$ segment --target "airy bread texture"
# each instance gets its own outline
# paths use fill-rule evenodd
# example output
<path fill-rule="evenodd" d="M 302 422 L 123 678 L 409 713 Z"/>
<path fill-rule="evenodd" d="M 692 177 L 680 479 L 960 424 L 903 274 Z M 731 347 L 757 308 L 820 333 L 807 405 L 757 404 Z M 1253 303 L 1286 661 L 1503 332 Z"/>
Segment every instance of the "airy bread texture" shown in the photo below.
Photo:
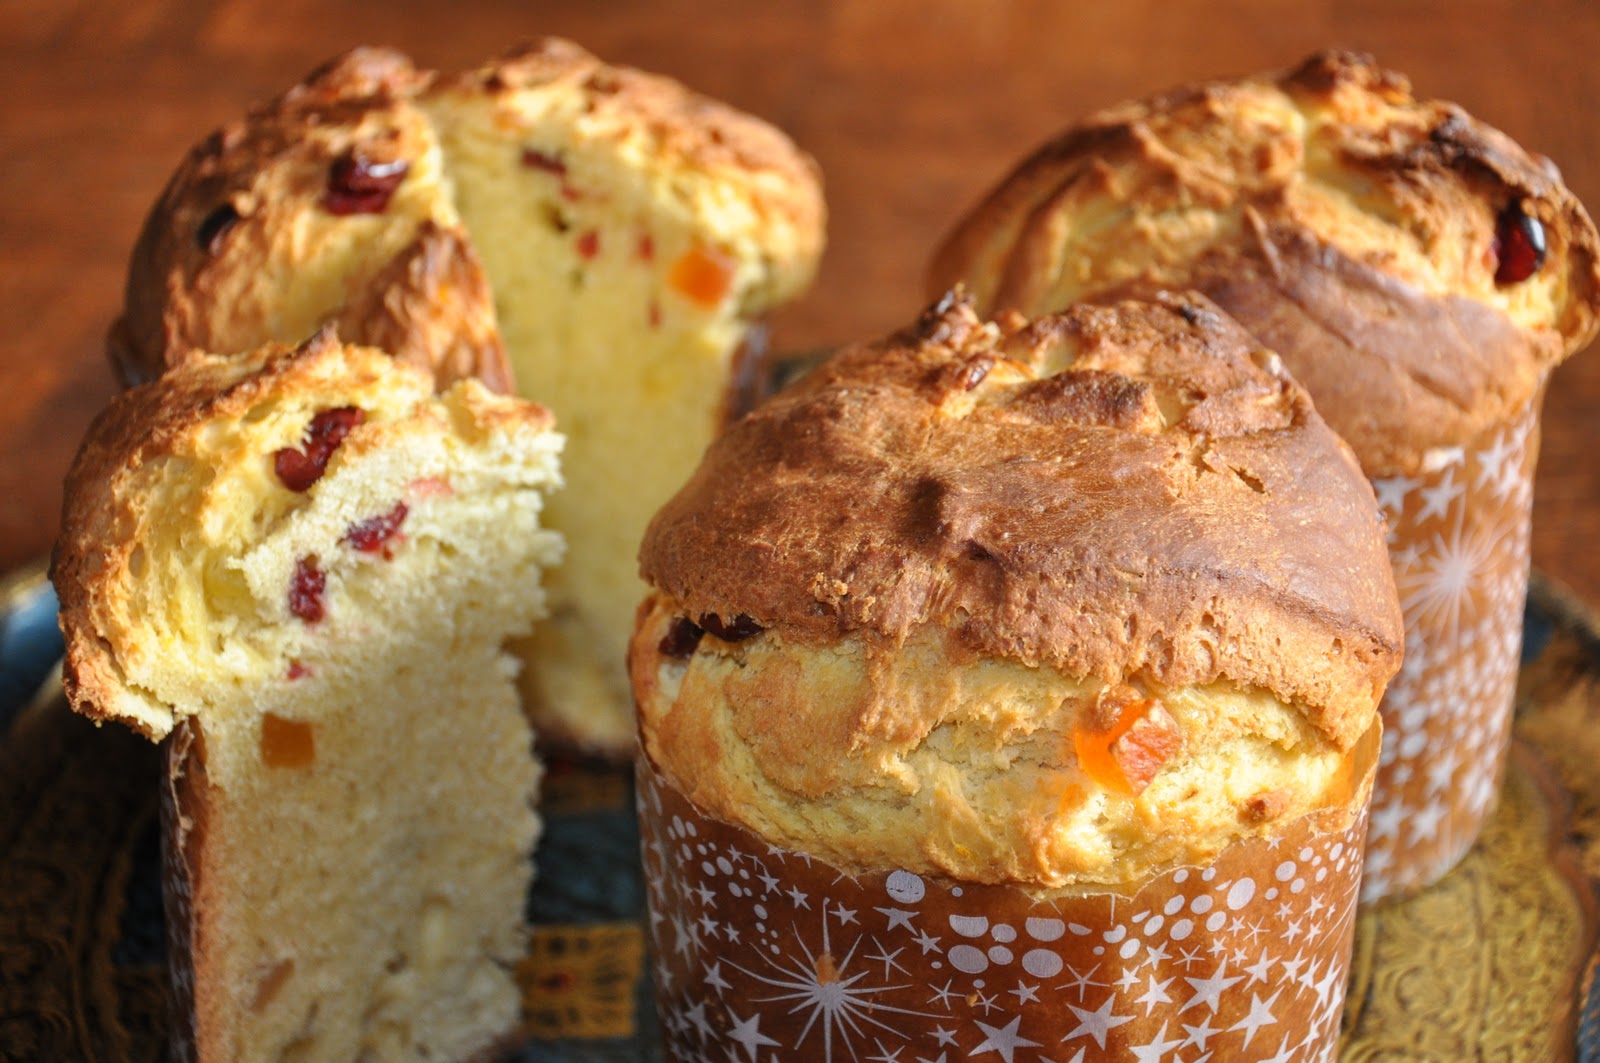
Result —
<path fill-rule="evenodd" d="M 645 752 L 679 789 L 709 813 L 850 870 L 888 867 L 1045 889 L 1128 884 L 1173 863 L 1204 862 L 1236 838 L 1263 834 L 1316 809 L 1356 812 L 1377 745 L 1376 704 L 1399 662 L 1402 626 L 1374 498 L 1353 458 L 1270 354 L 1199 296 L 1078 308 L 1056 317 L 985 324 L 955 297 L 932 309 L 914 330 L 843 353 L 736 424 L 714 443 L 693 479 L 650 525 L 640 559 L 655 592 L 641 609 L 630 658 Z"/>
<path fill-rule="evenodd" d="M 1435 449 L 1459 446 L 1523 408 L 1553 366 L 1594 337 L 1600 305 L 1600 241 L 1586 212 L 1561 182 L 1556 168 L 1448 102 L 1415 100 L 1406 79 L 1357 54 L 1326 51 L 1290 72 L 1193 86 L 1091 115 L 1028 157 L 953 229 L 930 268 L 930 294 L 965 282 L 982 314 L 1010 308 L 1036 316 L 1087 299 L 1161 287 L 1202 290 L 1281 356 L 1372 476 L 1415 475 Z M 1534 219 L 1546 246 L 1530 276 L 1499 268 L 1522 238 L 1518 218 Z"/>
<path fill-rule="evenodd" d="M 229 354 L 271 340 L 295 342 L 329 321 L 346 341 L 371 344 L 436 372 L 441 385 L 468 374 L 553 408 L 570 440 L 565 467 L 574 489 L 557 497 L 548 520 L 571 544 L 567 564 L 550 579 L 551 620 L 525 648 L 524 694 L 543 737 L 614 755 L 626 754 L 634 740 L 622 659 L 641 585 L 634 574 L 637 544 L 650 514 L 679 486 L 722 421 L 746 343 L 763 316 L 808 285 L 822 248 L 823 208 L 815 165 L 777 130 L 664 79 L 606 64 L 566 41 L 546 40 L 461 77 L 441 78 L 386 50 L 360 49 L 340 58 L 276 101 L 200 144 L 175 175 L 145 226 L 130 270 L 126 318 L 112 335 L 113 357 L 128 380 L 146 379 L 198 348 Z"/>
<path fill-rule="evenodd" d="M 544 409 L 462 380 L 436 399 L 433 378 L 374 349 L 342 346 L 324 332 L 298 349 L 277 346 L 249 355 L 193 356 L 158 380 L 122 395 L 95 423 L 72 470 L 54 572 L 66 638 L 66 691 L 78 711 L 122 722 L 169 743 L 167 896 L 183 1045 L 205 1059 L 462 1060 L 510 1031 L 520 1004 L 510 969 L 525 947 L 522 911 L 538 827 L 533 736 L 519 705 L 506 640 L 526 634 L 543 609 L 540 572 L 560 559 L 560 537 L 539 526 L 544 494 L 557 486 L 560 439 Z"/>

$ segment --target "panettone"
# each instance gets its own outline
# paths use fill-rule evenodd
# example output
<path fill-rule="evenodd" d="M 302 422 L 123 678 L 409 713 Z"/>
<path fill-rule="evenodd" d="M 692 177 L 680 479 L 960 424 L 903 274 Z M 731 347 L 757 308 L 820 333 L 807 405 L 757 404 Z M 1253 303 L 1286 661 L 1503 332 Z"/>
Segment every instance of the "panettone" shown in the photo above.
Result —
<path fill-rule="evenodd" d="M 1380 744 L 1376 705 L 1400 658 L 1401 623 L 1374 499 L 1355 461 L 1273 356 L 1200 296 L 1187 294 L 984 324 L 954 296 L 902 335 L 846 351 L 729 428 L 646 533 L 641 565 L 655 592 L 642 607 L 630 657 L 643 745 L 637 792 L 665 1059 L 693 1063 L 720 1043 L 760 1041 L 803 1058 L 978 1058 L 1032 1046 L 1057 1059 L 1154 1058 L 1177 1045 L 1184 1026 L 1215 1059 L 1331 1059 L 1336 1047 L 1361 874 L 1360 847 Z"/>
<path fill-rule="evenodd" d="M 464 379 L 437 396 L 432 375 L 322 333 L 303 345 L 221 357 L 194 353 L 159 379 L 122 395 L 93 425 L 70 475 L 54 572 L 66 638 L 66 691 L 79 712 L 128 724 L 169 745 L 165 800 L 168 924 L 180 1059 L 463 1060 L 510 1033 L 520 1002 L 509 968 L 525 949 L 523 910 L 538 822 L 533 806 L 538 770 L 506 640 L 527 634 L 542 609 L 541 570 L 560 559 L 560 537 L 540 526 L 544 495 L 557 486 L 560 439 L 544 409 Z"/>
<path fill-rule="evenodd" d="M 984 324 L 956 298 L 932 309 L 915 330 L 846 352 L 730 427 L 647 531 L 640 562 L 654 593 L 642 609 L 630 656 L 645 755 L 705 813 L 849 871 L 883 867 L 1036 889 L 1133 884 L 1161 868 L 1206 861 L 1237 839 L 1264 835 L 1319 809 L 1354 815 L 1371 758 L 1376 704 L 1399 661 L 1401 624 L 1374 499 L 1356 463 L 1273 356 L 1199 296 Z"/>
<path fill-rule="evenodd" d="M 1471 847 L 1492 807 L 1508 741 L 1526 585 L 1539 408 L 1550 370 L 1594 335 L 1600 303 L 1600 237 L 1554 167 L 1449 103 L 1415 99 L 1405 79 L 1360 55 L 1328 51 L 1289 72 L 1195 86 L 1093 115 L 1034 153 L 958 224 L 932 263 L 932 288 L 964 280 L 983 309 L 1046 313 L 1075 302 L 1168 288 L 1202 290 L 1282 358 L 1335 430 L 1351 444 L 1379 494 L 1407 627 L 1406 666 L 1383 704 L 1385 747 L 1373 802 L 1365 887 L 1371 900 L 1414 891 L 1439 878 Z"/>
<path fill-rule="evenodd" d="M 1406 80 L 1362 55 L 1326 51 L 1289 72 L 1193 86 L 1091 115 L 1033 153 L 962 219 L 940 249 L 929 272 L 932 293 L 964 281 L 982 314 L 1008 308 L 1035 315 L 1129 288 L 1167 287 L 1202 290 L 1280 355 L 1373 477 L 1417 474 L 1441 448 L 1458 447 L 1528 404 L 1551 367 L 1593 338 L 1600 304 L 1600 245 L 1592 222 L 1551 165 L 1450 103 L 1415 99 Z"/>
<path fill-rule="evenodd" d="M 467 374 L 549 405 L 571 441 L 564 463 L 572 488 L 554 500 L 548 520 L 571 544 L 567 563 L 550 581 L 551 619 L 528 648 L 524 688 L 542 735 L 615 755 L 629 750 L 632 736 L 623 660 L 634 605 L 641 592 L 633 560 L 647 518 L 685 478 L 719 424 L 737 376 L 737 362 L 763 316 L 807 285 L 821 251 L 823 208 L 815 165 L 772 127 L 657 76 L 605 64 L 569 42 L 548 39 L 460 77 L 421 71 L 396 52 L 361 48 L 336 60 L 296 88 L 200 144 L 175 174 L 144 227 L 130 270 L 125 318 L 112 333 L 112 356 L 126 380 L 146 379 L 198 349 L 231 354 L 270 340 L 296 342 L 330 321 L 344 340 L 374 345 L 434 370 L 442 385 Z"/>

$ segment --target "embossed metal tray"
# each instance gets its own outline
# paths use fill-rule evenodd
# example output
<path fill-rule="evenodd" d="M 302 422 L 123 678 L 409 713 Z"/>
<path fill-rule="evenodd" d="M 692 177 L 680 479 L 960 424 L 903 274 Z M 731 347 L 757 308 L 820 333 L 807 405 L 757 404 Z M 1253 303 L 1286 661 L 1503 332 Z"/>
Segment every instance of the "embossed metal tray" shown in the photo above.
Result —
<path fill-rule="evenodd" d="M 1366 912 L 1360 920 L 1340 1058 L 1344 1060 L 1571 1059 L 1600 1063 L 1600 994 L 1596 994 L 1596 880 L 1600 878 L 1600 631 L 1585 606 L 1536 575 L 1529 599 L 1515 747 L 1497 812 L 1480 844 L 1444 882 L 1411 901 Z M 156 821 L 157 749 L 121 727 L 98 728 L 69 712 L 48 682 L 59 652 L 53 600 L 38 568 L 0 583 L 0 1061 L 164 1059 L 167 1021 Z M 543 797 L 547 828 L 539 854 L 540 878 L 529 897 L 530 955 L 518 972 L 524 992 L 523 1044 L 509 1058 L 528 1063 L 648 1062 L 660 1059 L 642 925 L 643 895 L 629 777 L 616 769 L 559 761 L 551 765 Z"/>

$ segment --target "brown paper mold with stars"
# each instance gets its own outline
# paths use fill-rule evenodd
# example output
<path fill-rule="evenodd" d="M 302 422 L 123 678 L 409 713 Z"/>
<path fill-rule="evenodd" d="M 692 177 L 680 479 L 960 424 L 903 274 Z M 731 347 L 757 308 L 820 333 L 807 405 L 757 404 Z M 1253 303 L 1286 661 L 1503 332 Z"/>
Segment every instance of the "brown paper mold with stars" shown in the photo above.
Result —
<path fill-rule="evenodd" d="M 1360 878 L 1360 851 L 1380 736 L 1375 707 L 1400 658 L 1402 624 L 1375 500 L 1355 461 L 1271 354 L 1200 296 L 1170 296 L 987 324 L 953 295 L 900 335 L 847 351 L 731 427 L 649 529 L 640 558 L 653 593 L 641 609 L 629 657 L 643 736 L 639 795 L 658 997 L 669 1058 L 1006 1060 L 1154 1059 L 1181 1049 L 1227 1059 L 1324 1059 L 1334 1052 Z"/>
<path fill-rule="evenodd" d="M 1385 734 L 1373 805 L 1365 894 L 1370 899 L 1411 894 L 1439 878 L 1470 848 L 1488 816 L 1503 768 L 1521 632 L 1539 402 L 1550 370 L 1593 337 L 1600 291 L 1596 229 L 1551 165 L 1449 103 L 1414 99 L 1406 79 L 1359 55 L 1323 52 L 1290 72 L 1194 86 L 1090 116 L 1027 158 L 958 224 L 934 259 L 932 290 L 965 280 L 982 314 L 1006 308 L 1039 315 L 1082 300 L 1167 287 L 1201 290 L 1283 358 L 1372 478 L 1390 525 L 1389 546 L 1406 618 L 1406 667 L 1382 706 Z"/>

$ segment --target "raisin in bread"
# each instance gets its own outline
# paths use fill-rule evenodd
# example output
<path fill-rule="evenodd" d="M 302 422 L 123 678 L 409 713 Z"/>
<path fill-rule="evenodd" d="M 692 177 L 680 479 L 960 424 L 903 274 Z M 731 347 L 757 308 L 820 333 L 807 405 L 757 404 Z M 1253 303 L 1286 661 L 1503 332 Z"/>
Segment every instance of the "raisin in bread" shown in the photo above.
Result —
<path fill-rule="evenodd" d="M 113 331 L 112 357 L 127 381 L 148 378 L 196 348 L 227 353 L 272 340 L 295 342 L 330 321 L 345 340 L 370 344 L 433 369 L 443 383 L 468 373 L 549 404 L 571 440 L 565 466 L 573 488 L 553 502 L 549 520 L 571 543 L 569 561 L 550 582 L 551 620 L 528 648 L 525 694 L 542 735 L 617 756 L 632 749 L 632 718 L 622 660 L 641 584 L 634 555 L 648 517 L 685 479 L 719 425 L 746 345 L 763 316 L 805 288 L 820 256 L 824 212 L 815 164 L 775 129 L 662 78 L 606 64 L 568 42 L 548 39 L 459 77 L 422 72 L 396 52 L 361 48 L 336 60 L 296 88 L 199 145 L 174 176 L 147 222 L 130 269 L 125 318 Z"/>
<path fill-rule="evenodd" d="M 93 425 L 68 480 L 63 530 L 53 569 L 67 642 L 66 689 L 77 710 L 168 740 L 167 819 L 168 904 L 181 1045 L 202 1059 L 455 1060 L 480 1052 L 511 1030 L 519 1010 L 511 968 L 524 949 L 523 908 L 539 821 L 532 807 L 539 773 L 505 643 L 528 632 L 543 608 L 540 571 L 559 560 L 560 538 L 539 525 L 545 492 L 557 485 L 560 439 L 544 409 L 463 380 L 435 398 L 433 377 L 373 349 L 343 346 L 323 332 L 304 345 L 224 358 L 201 355 L 119 398 Z"/>

